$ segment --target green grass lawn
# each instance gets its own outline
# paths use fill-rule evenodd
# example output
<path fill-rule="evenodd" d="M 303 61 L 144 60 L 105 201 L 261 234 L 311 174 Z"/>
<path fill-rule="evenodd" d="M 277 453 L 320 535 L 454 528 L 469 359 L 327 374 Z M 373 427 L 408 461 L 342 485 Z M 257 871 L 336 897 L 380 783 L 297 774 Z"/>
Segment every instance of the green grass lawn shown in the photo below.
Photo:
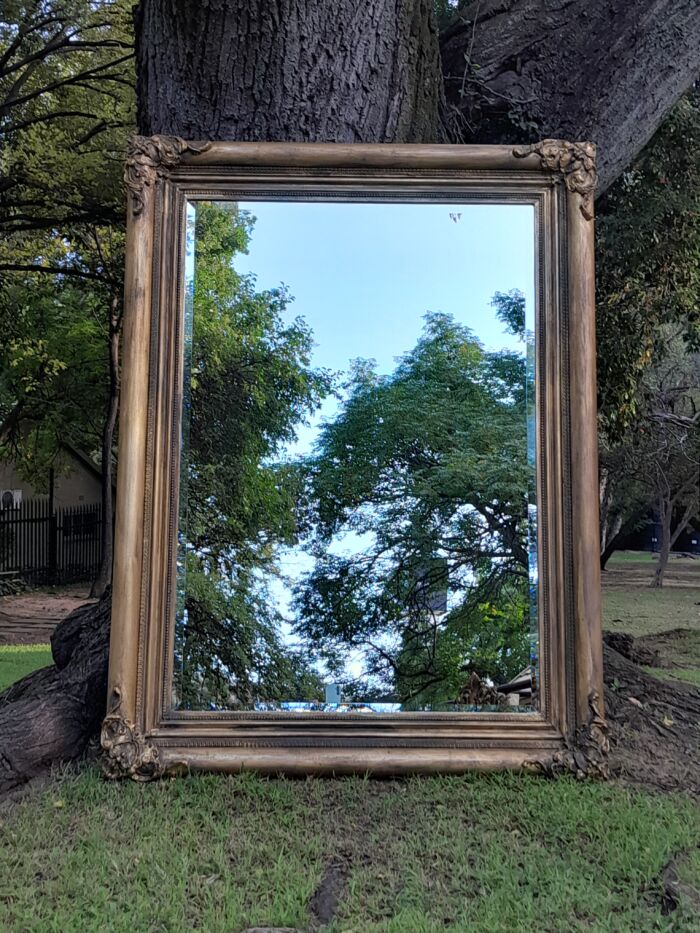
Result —
<path fill-rule="evenodd" d="M 613 566 L 628 563 L 651 565 L 655 565 L 656 561 L 656 555 L 649 551 L 616 551 L 611 557 L 608 563 L 609 566 Z"/>
<path fill-rule="evenodd" d="M 654 634 L 678 628 L 694 628 L 700 630 L 700 560 L 672 558 L 666 576 L 666 585 L 658 589 L 650 587 L 654 566 L 651 555 L 638 552 L 621 552 L 613 556 L 602 576 L 603 586 L 603 627 L 609 631 L 622 631 L 638 636 Z"/>
<path fill-rule="evenodd" d="M 618 787 L 506 774 L 419 778 L 394 783 L 356 779 L 295 781 L 254 777 L 195 776 L 151 785 L 107 784 L 92 768 L 78 777 L 66 777 L 13 807 L 0 824 L 0 930 L 79 931 L 200 931 L 230 933 L 255 925 L 308 927 L 312 896 L 329 872 L 338 881 L 336 916 L 321 928 L 330 931 L 388 931 L 402 933 L 438 931 L 607 931 L 698 930 L 690 893 L 669 916 L 662 915 L 662 869 L 673 858 L 685 882 L 700 888 L 700 809 L 692 801 L 676 796 L 653 797 Z"/>
<path fill-rule="evenodd" d="M 621 631 L 640 636 L 647 635 L 682 627 L 695 627 L 700 629 L 700 587 L 684 589 L 665 587 L 659 590 L 638 588 L 631 590 L 622 589 L 608 590 L 604 589 L 603 600 L 603 628 L 609 631 Z"/>
<path fill-rule="evenodd" d="M 53 664 L 50 646 L 46 645 L 20 645 L 0 646 L 0 692 L 11 684 L 37 669 Z"/>
<path fill-rule="evenodd" d="M 691 685 L 700 688 L 700 669 L 695 667 L 691 668 L 681 668 L 670 670 L 648 667 L 643 667 L 647 673 L 671 683 L 680 681 Z"/>
<path fill-rule="evenodd" d="M 655 564 L 651 555 L 638 552 L 620 552 L 612 557 L 603 576 L 603 625 L 606 630 L 625 632 L 645 639 L 644 644 L 658 651 L 662 667 L 646 668 L 647 672 L 668 682 L 683 682 L 700 688 L 700 559 L 674 558 L 670 561 L 666 577 L 666 585 L 657 589 L 649 586 Z"/>

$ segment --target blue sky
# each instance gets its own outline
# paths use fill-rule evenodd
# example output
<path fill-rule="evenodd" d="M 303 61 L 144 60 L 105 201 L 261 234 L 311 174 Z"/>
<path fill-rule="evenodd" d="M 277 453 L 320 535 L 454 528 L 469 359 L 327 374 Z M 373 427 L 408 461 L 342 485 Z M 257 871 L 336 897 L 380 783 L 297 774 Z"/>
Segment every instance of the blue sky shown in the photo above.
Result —
<path fill-rule="evenodd" d="M 534 306 L 534 210 L 528 205 L 289 202 L 239 202 L 256 217 L 248 254 L 235 257 L 236 269 L 256 275 L 259 290 L 287 284 L 294 299 L 288 314 L 302 316 L 311 327 L 315 342 L 313 365 L 346 372 L 350 360 L 359 357 L 376 359 L 379 372 L 391 372 L 398 356 L 414 348 L 427 312 L 446 312 L 471 328 L 488 348 L 521 347 L 512 337 L 506 336 L 489 303 L 495 292 L 519 288 L 524 294 L 530 315 Z M 306 452 L 313 440 L 319 418 L 332 416 L 338 403 L 329 398 L 310 426 L 300 428 L 298 442 L 289 449 L 289 454 Z"/>
<path fill-rule="evenodd" d="M 247 254 L 235 258 L 238 270 L 255 273 L 260 289 L 286 283 L 295 299 L 290 311 L 305 318 L 312 328 L 317 344 L 315 363 L 333 368 L 346 369 L 348 360 L 359 356 L 376 358 L 380 371 L 390 371 L 395 357 L 412 348 L 421 328 L 421 317 L 428 311 L 445 311 L 472 328 L 485 344 L 495 347 L 509 343 L 488 304 L 494 292 L 518 288 L 525 293 L 528 307 L 533 308 L 534 268 L 533 208 L 527 205 L 503 205 L 270 202 L 240 202 L 257 218 Z M 455 222 L 450 215 L 462 215 Z"/>

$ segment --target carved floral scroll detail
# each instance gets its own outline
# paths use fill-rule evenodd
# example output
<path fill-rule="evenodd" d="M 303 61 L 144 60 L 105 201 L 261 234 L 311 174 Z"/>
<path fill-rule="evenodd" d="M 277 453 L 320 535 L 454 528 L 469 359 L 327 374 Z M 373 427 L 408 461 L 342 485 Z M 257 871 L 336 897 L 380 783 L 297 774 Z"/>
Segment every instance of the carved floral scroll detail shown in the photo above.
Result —
<path fill-rule="evenodd" d="M 196 146 L 178 137 L 161 135 L 148 137 L 134 134 L 129 141 L 124 179 L 127 189 L 131 195 L 132 215 L 137 216 L 143 211 L 145 203 L 145 189 L 155 184 L 159 178 L 166 176 L 179 162 L 183 154 L 187 152 L 199 153 L 207 150 L 211 144 L 207 143 Z"/>
<path fill-rule="evenodd" d="M 556 139 L 547 139 L 526 147 L 520 147 L 513 150 L 514 157 L 523 158 L 534 153 L 539 156 L 542 167 L 561 174 L 568 189 L 580 195 L 582 199 L 580 209 L 586 220 L 592 220 L 594 213 L 594 197 L 597 184 L 596 145 L 590 142 L 572 142 Z"/>
<path fill-rule="evenodd" d="M 139 782 L 147 782 L 161 777 L 164 771 L 159 756 L 158 749 L 143 736 L 133 722 L 123 717 L 121 712 L 122 696 L 119 687 L 113 690 L 113 699 L 102 726 L 101 737 L 101 744 L 106 756 L 104 772 L 109 779 L 130 778 Z"/>
<path fill-rule="evenodd" d="M 530 761 L 525 764 L 525 768 L 553 777 L 563 774 L 573 774 L 577 779 L 596 778 L 605 780 L 609 778 L 609 769 L 608 760 L 610 748 L 608 734 L 609 728 L 605 719 L 600 694 L 593 690 L 589 695 L 588 701 L 589 715 L 586 723 L 578 729 L 573 739 L 565 742 L 565 747 L 554 755 L 552 759 L 545 761 Z"/>

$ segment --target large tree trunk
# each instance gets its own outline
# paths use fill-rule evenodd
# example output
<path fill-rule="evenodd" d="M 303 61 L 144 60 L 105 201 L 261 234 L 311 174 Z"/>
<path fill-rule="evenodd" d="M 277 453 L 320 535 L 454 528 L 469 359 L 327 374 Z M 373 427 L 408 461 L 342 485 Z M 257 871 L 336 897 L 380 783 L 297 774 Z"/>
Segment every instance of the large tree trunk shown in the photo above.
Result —
<path fill-rule="evenodd" d="M 659 496 L 659 524 L 661 537 L 659 543 L 659 547 L 657 563 L 652 581 L 651 586 L 655 588 L 659 588 L 663 586 L 664 574 L 670 557 L 671 545 L 671 533 L 672 507 L 663 494 Z"/>
<path fill-rule="evenodd" d="M 441 45 L 450 111 L 461 113 L 465 140 L 491 142 L 550 137 L 591 140 L 599 146 L 599 190 L 604 190 L 641 150 L 677 100 L 700 75 L 700 34 L 698 0 L 475 0 L 471 0 L 444 34 Z"/>
<path fill-rule="evenodd" d="M 337 0 L 211 0 L 199 4 L 180 0 L 146 0 L 139 5 L 136 18 L 139 85 L 139 127 L 144 134 L 165 133 L 192 139 L 364 142 L 418 142 L 441 140 L 442 81 L 437 33 L 432 0 Z"/>
<path fill-rule="evenodd" d="M 657 588 L 663 586 L 664 575 L 669 561 L 672 549 L 680 536 L 689 524 L 695 508 L 695 504 L 691 502 L 686 507 L 678 523 L 673 528 L 673 519 L 677 501 L 684 493 L 686 489 L 682 489 L 672 497 L 667 497 L 665 491 L 660 493 L 658 498 L 659 510 L 659 520 L 661 528 L 661 538 L 658 558 L 651 586 Z"/>
<path fill-rule="evenodd" d="M 546 137 L 593 140 L 599 147 L 600 191 L 607 187 L 640 151 L 682 93 L 689 88 L 700 72 L 700 40 L 696 0 L 608 0 L 472 0 L 438 38 L 430 0 L 339 0 L 334 4 L 305 0 L 217 0 L 192 5 L 180 0 L 142 0 L 137 11 L 137 51 L 139 82 L 139 122 L 142 133 L 162 132 L 190 138 L 359 142 L 440 141 L 448 137 L 467 142 L 514 142 Z M 444 86 L 449 107 L 442 103 Z"/>
<path fill-rule="evenodd" d="M 97 604 L 82 607 L 69 615 L 55 630 L 51 643 L 54 666 L 37 671 L 12 685 L 0 695 L 0 795 L 40 774 L 56 762 L 75 759 L 83 755 L 90 741 L 98 732 L 106 705 L 108 648 L 111 601 L 108 595 Z"/>
<path fill-rule="evenodd" d="M 469 6 L 469 12 L 438 38 L 432 0 L 206 0 L 142 0 L 136 11 L 139 127 L 143 134 L 162 133 L 197 139 L 388 142 L 461 141 L 516 141 L 533 137 L 590 138 L 601 146 L 602 181 L 606 184 L 637 154 L 681 93 L 688 88 L 700 70 L 700 32 L 695 21 L 697 0 L 548 0 L 484 0 Z M 75 620 L 74 616 L 59 628 L 54 653 L 58 666 L 30 677 L 0 696 L 0 791 L 26 780 L 52 762 L 81 755 L 102 716 L 105 699 L 109 598 Z M 71 632 L 71 652 L 61 648 Z"/>
<path fill-rule="evenodd" d="M 601 570 L 605 570 L 607 564 L 610 558 L 616 551 L 627 536 L 637 528 L 643 516 L 642 511 L 636 511 L 624 521 L 620 521 L 619 526 L 616 522 L 602 547 L 600 563 Z"/>

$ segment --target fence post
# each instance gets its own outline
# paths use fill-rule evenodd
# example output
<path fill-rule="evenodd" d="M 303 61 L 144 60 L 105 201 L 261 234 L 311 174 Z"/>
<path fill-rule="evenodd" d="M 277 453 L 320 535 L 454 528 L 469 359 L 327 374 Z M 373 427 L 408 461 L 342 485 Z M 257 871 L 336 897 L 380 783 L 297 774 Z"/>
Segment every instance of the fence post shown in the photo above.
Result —
<path fill-rule="evenodd" d="M 50 585 L 55 585 L 57 581 L 57 520 L 56 515 L 53 511 L 49 516 L 48 527 L 49 540 L 48 557 L 48 581 Z"/>

